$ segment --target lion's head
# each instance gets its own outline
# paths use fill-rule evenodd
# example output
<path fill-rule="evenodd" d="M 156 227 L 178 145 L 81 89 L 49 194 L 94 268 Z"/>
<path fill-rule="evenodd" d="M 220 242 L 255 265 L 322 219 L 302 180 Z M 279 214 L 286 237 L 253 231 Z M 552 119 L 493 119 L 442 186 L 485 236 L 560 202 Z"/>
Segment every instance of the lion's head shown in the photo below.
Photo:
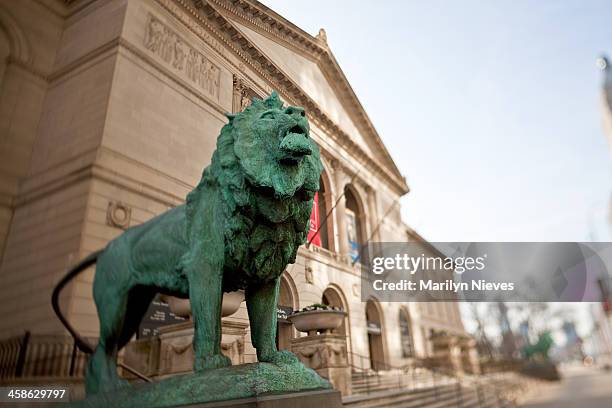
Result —
<path fill-rule="evenodd" d="M 227 115 L 230 121 L 222 128 L 210 166 L 205 169 L 202 180 L 196 189 L 188 195 L 187 202 L 188 232 L 189 236 L 199 202 L 213 191 L 217 191 L 222 198 L 225 216 L 224 231 L 226 243 L 226 262 L 229 269 L 243 271 L 224 283 L 235 289 L 244 287 L 246 281 L 256 274 L 258 279 L 263 280 L 275 278 L 282 272 L 288 263 L 294 262 L 298 247 L 305 241 L 314 195 L 319 188 L 319 181 L 322 168 L 318 148 L 309 135 L 309 125 L 302 107 L 285 107 L 275 91 L 271 96 L 264 100 L 254 98 L 252 104 L 236 115 Z M 215 190 L 206 191 L 206 185 Z"/>
<path fill-rule="evenodd" d="M 217 148 L 212 157 L 211 165 L 205 169 L 201 183 L 188 197 L 188 201 L 197 202 L 200 188 L 203 184 L 212 183 L 220 185 L 230 210 L 236 206 L 252 205 L 250 192 L 254 189 L 275 200 L 285 201 L 295 196 L 298 192 L 307 199 L 311 199 L 319 188 L 320 175 L 323 170 L 318 147 L 310 137 L 308 122 L 303 108 L 290 106 L 285 108 L 277 93 L 273 92 L 267 99 L 253 98 L 252 103 L 241 112 L 234 115 L 226 114 L 230 121 L 222 129 L 217 141 Z"/>
<path fill-rule="evenodd" d="M 290 106 L 283 109 L 283 103 L 274 91 L 271 96 L 264 100 L 254 98 L 252 104 L 243 111 L 233 116 L 229 114 L 230 122 L 223 128 L 232 132 L 233 151 L 249 183 L 256 187 L 271 188 L 276 198 L 290 198 L 300 189 L 314 192 L 319 190 L 319 179 L 322 169 L 318 148 L 309 136 L 309 125 L 303 108 Z"/>

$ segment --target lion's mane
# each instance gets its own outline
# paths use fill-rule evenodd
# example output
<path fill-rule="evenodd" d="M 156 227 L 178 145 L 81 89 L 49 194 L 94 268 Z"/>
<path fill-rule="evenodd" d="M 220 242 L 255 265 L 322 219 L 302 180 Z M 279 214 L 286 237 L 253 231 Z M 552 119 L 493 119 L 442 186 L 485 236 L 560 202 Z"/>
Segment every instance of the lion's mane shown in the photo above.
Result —
<path fill-rule="evenodd" d="M 251 169 L 262 172 L 266 177 L 254 178 L 245 170 L 245 164 L 236 153 L 236 142 L 250 130 L 250 125 L 264 111 L 270 109 L 282 109 L 283 104 L 277 94 L 273 94 L 265 100 L 255 98 L 245 110 L 235 115 L 227 115 L 230 121 L 221 130 L 210 165 L 205 169 L 198 185 L 187 197 L 187 236 L 191 237 L 193 221 L 205 195 L 217 191 L 223 203 L 225 256 L 224 263 L 224 291 L 242 289 L 255 280 L 265 282 L 276 278 L 282 273 L 287 264 L 295 262 L 298 247 L 304 243 L 307 233 L 314 194 L 319 188 L 319 179 L 322 168 L 317 147 L 313 142 L 313 154 L 305 158 L 305 163 L 294 172 L 273 167 L 279 165 L 271 158 L 259 156 L 265 153 L 257 151 L 251 151 L 248 160 L 253 156 L 254 163 L 248 163 Z"/>

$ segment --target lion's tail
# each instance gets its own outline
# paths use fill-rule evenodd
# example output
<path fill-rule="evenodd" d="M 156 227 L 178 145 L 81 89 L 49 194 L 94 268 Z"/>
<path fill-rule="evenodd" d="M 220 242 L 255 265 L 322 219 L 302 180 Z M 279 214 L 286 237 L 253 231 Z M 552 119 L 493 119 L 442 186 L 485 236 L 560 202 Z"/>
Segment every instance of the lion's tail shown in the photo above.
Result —
<path fill-rule="evenodd" d="M 53 309 L 59 319 L 73 337 L 78 348 L 82 351 L 90 354 L 94 352 L 94 347 L 77 332 L 68 321 L 62 313 L 59 304 L 59 296 L 62 289 L 73 279 L 79 274 L 90 266 L 95 264 L 99 256 L 104 250 L 99 250 L 89 255 L 68 271 L 68 272 L 60 281 L 56 286 L 53 291 L 51 300 Z"/>

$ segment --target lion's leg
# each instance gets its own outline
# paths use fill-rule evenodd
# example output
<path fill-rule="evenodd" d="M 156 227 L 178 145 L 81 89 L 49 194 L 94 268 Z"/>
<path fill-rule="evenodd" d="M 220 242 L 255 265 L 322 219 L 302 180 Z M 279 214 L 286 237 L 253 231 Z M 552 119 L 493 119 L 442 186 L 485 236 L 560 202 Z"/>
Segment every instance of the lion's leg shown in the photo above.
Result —
<path fill-rule="evenodd" d="M 103 390 L 116 388 L 127 383 L 118 377 L 116 364 L 119 338 L 123 328 L 128 299 L 128 293 L 126 289 L 111 285 L 106 285 L 96 292 L 96 304 L 100 321 L 100 338 L 95 351 L 88 364 L 86 383 L 86 387 L 88 394 L 96 393 Z"/>
<path fill-rule="evenodd" d="M 194 323 L 194 338 L 193 342 L 195 354 L 194 370 L 199 371 L 207 369 L 230 366 L 232 361 L 221 353 L 221 311 L 224 256 L 224 241 L 223 228 L 225 205 L 221 198 L 221 194 L 215 187 L 206 187 L 205 191 L 201 191 L 195 195 L 200 198 L 195 199 L 192 195 L 188 198 L 187 221 L 189 225 L 189 251 L 183 257 L 181 263 L 189 285 L 189 295 Z"/>
<path fill-rule="evenodd" d="M 277 306 L 280 278 L 277 278 L 275 281 L 261 285 L 253 285 L 248 287 L 245 294 L 250 323 L 251 335 L 251 339 L 257 353 L 258 361 L 278 364 L 285 363 L 292 363 L 298 361 L 296 356 L 287 351 L 278 351 L 276 347 L 277 313 Z"/>
<path fill-rule="evenodd" d="M 221 318 L 222 288 L 222 267 L 210 267 L 210 262 L 203 262 L 200 268 L 194 268 L 188 276 L 189 280 L 189 294 L 194 322 L 194 338 L 193 342 L 195 354 L 194 371 L 216 368 L 230 366 L 232 361 L 221 353 Z"/>
<path fill-rule="evenodd" d="M 147 287 L 139 287 L 133 289 L 129 292 L 125 318 L 122 327 L 118 342 L 118 349 L 120 350 L 127 344 L 138 329 L 138 327 L 156 293 L 155 289 Z"/>

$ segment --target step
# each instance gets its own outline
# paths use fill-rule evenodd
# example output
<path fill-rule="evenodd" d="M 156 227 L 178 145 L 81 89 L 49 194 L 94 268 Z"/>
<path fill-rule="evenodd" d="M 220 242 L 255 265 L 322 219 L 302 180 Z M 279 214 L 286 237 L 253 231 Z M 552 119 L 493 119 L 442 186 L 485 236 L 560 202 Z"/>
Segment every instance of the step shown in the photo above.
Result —
<path fill-rule="evenodd" d="M 422 381 L 415 387 L 412 383 L 417 376 L 407 375 L 401 375 L 401 381 L 407 381 L 406 387 L 398 388 L 398 376 L 380 376 L 374 375 L 353 375 L 354 382 L 353 391 L 354 395 L 343 400 L 345 406 L 355 408 L 455 408 L 459 407 L 468 408 L 515 408 L 513 401 L 498 397 L 498 392 L 510 393 L 525 386 L 525 382 L 517 380 L 508 382 L 504 379 L 490 378 L 483 378 L 475 379 L 479 383 L 469 383 L 462 385 L 461 401 L 460 405 L 455 380 L 451 378 L 436 378 L 436 387 Z M 431 377 L 423 376 L 431 382 Z"/>
<path fill-rule="evenodd" d="M 454 390 L 454 386 L 441 386 L 436 388 L 431 387 L 427 388 L 378 391 L 368 394 L 354 395 L 343 398 L 343 404 L 348 407 L 355 408 L 390 407 L 397 406 L 406 407 L 411 406 L 418 407 L 422 406 L 422 401 L 432 401 L 437 398 L 441 399 L 453 396 Z"/>
<path fill-rule="evenodd" d="M 435 383 L 432 383 L 431 379 L 426 379 L 412 378 L 411 376 L 395 377 L 390 376 L 388 377 L 373 377 L 356 379 L 352 381 L 352 387 L 355 392 L 368 389 L 372 390 L 379 389 L 406 387 L 417 388 L 421 388 L 424 386 L 428 386 L 428 387 L 447 384 L 454 383 L 454 379 L 440 378 L 436 379 Z"/>
<path fill-rule="evenodd" d="M 408 394 L 403 397 L 397 398 L 389 403 L 375 403 L 369 406 L 371 408 L 400 407 L 405 408 L 441 408 L 446 406 L 451 402 L 451 406 L 455 406 L 456 398 L 456 393 L 452 392 L 440 393 L 438 394 L 432 393 L 426 396 L 415 397 Z"/>

